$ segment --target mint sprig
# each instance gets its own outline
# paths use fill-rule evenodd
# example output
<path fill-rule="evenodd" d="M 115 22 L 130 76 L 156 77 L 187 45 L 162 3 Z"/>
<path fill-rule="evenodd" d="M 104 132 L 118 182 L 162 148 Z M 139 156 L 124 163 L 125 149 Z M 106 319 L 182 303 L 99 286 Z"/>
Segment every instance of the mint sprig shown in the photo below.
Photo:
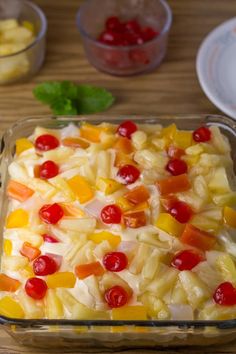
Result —
<path fill-rule="evenodd" d="M 114 98 L 112 94 L 104 88 L 96 87 L 89 85 L 78 85 L 72 82 L 68 81 L 53 81 L 49 82 L 45 82 L 38 85 L 34 88 L 33 93 L 36 98 L 43 103 L 49 105 L 54 115 L 69 115 L 86 114 L 90 114 L 103 111 L 110 107 L 114 103 Z"/>

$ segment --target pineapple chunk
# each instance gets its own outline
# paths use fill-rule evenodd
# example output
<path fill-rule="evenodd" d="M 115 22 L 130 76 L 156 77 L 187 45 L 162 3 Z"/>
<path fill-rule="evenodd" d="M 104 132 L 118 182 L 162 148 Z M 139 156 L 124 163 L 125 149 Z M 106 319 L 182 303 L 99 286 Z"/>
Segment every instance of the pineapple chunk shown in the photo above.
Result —
<path fill-rule="evenodd" d="M 108 311 L 99 311 L 89 308 L 86 306 L 78 302 L 73 308 L 72 317 L 73 319 L 82 320 L 108 320 L 110 319 L 110 315 Z"/>
<path fill-rule="evenodd" d="M 198 318 L 200 320 L 226 320 L 235 319 L 236 315 L 236 306 L 224 306 L 213 304 L 203 308 L 199 313 Z"/>
<path fill-rule="evenodd" d="M 2 256 L 2 269 L 6 271 L 8 270 L 11 271 L 16 271 L 22 269 L 24 269 L 28 264 L 28 260 L 26 257 L 20 256 L 4 256 L 6 255 Z"/>
<path fill-rule="evenodd" d="M 202 213 L 200 214 L 194 215 L 191 220 L 191 224 L 200 229 L 211 233 L 217 233 L 219 230 L 221 226 L 218 221 L 208 217 Z"/>
<path fill-rule="evenodd" d="M 89 234 L 94 232 L 96 225 L 96 219 L 94 218 L 81 218 L 77 219 L 75 218 L 71 218 L 67 217 L 69 218 L 64 218 L 60 220 L 59 225 L 61 228 L 66 230 L 73 231 L 78 231 L 78 229 L 80 233 L 84 233 Z"/>
<path fill-rule="evenodd" d="M 63 288 L 58 288 L 56 291 L 58 297 L 65 307 L 67 311 L 69 311 L 71 315 L 73 312 L 74 307 L 78 304 L 78 302 L 75 298 L 67 289 Z"/>
<path fill-rule="evenodd" d="M 16 19 L 12 19 L 10 18 L 8 19 L 0 20 L 0 32 L 3 32 L 11 29 L 16 28 L 18 27 L 18 23 Z"/>
<path fill-rule="evenodd" d="M 181 271 L 179 274 L 179 279 L 187 295 L 187 298 L 190 304 L 194 309 L 197 308 L 205 301 L 210 297 L 209 291 L 206 284 L 194 273 L 190 271 Z"/>
<path fill-rule="evenodd" d="M 149 317 L 154 318 L 156 318 L 162 320 L 169 319 L 170 317 L 170 315 L 169 310 L 167 306 L 163 301 L 159 299 L 154 295 L 148 292 L 145 292 L 145 293 L 141 295 L 139 299 L 143 304 L 146 308 L 147 313 Z"/>
<path fill-rule="evenodd" d="M 151 246 L 142 243 L 139 247 L 136 254 L 131 262 L 129 267 L 129 271 L 134 274 L 137 274 L 141 272 L 144 266 L 146 261 L 149 257 L 151 253 L 152 249 Z"/>
<path fill-rule="evenodd" d="M 202 176 L 197 176 L 194 178 L 193 185 L 193 189 L 197 196 L 204 199 L 205 200 L 207 200 L 209 197 L 208 187 L 205 178 Z"/>
<path fill-rule="evenodd" d="M 140 150 L 144 148 L 147 141 L 147 134 L 145 132 L 138 130 L 132 134 L 131 139 L 134 147 L 138 150 Z"/>
<path fill-rule="evenodd" d="M 28 182 L 28 187 L 38 192 L 43 199 L 50 199 L 57 193 L 57 189 L 53 186 L 47 182 L 38 178 L 31 178 Z"/>
<path fill-rule="evenodd" d="M 185 202 L 190 205 L 195 212 L 198 212 L 202 210 L 202 209 L 205 205 L 207 201 L 206 199 L 201 197 L 192 191 L 192 190 L 176 194 L 177 198 L 182 201 Z"/>
<path fill-rule="evenodd" d="M 111 153 L 108 151 L 99 151 L 97 155 L 97 178 L 101 178 L 99 177 L 106 178 L 110 178 L 111 168 Z"/>
<path fill-rule="evenodd" d="M 75 195 L 74 193 L 67 182 L 62 178 L 59 176 L 55 176 L 57 177 L 51 178 L 50 177 L 50 181 L 49 179 L 50 184 L 54 186 L 56 188 L 62 193 L 65 198 L 65 202 L 71 202 L 75 200 Z"/>
<path fill-rule="evenodd" d="M 40 235 L 25 228 L 21 228 L 23 229 L 18 229 L 16 230 L 17 238 L 18 236 L 20 240 L 24 242 L 29 242 L 32 246 L 36 247 L 40 247 L 42 245 L 43 241 L 43 237 Z"/>
<path fill-rule="evenodd" d="M 220 129 L 216 126 L 212 126 L 210 127 L 211 135 L 211 142 L 214 147 L 222 154 L 226 154 L 226 153 L 230 152 L 230 145 L 227 138 L 221 134 Z"/>
<path fill-rule="evenodd" d="M 211 180 L 210 181 L 208 185 L 209 189 L 214 193 L 219 194 L 227 193 L 231 191 L 226 171 L 224 167 L 219 167 L 215 169 L 215 170 Z"/>
<path fill-rule="evenodd" d="M 23 309 L 25 314 L 25 318 L 34 319 L 40 319 L 44 317 L 44 314 L 43 305 L 41 301 L 37 301 L 37 302 L 30 297 L 25 294 L 25 292 L 21 291 L 17 294 L 17 296 L 19 301 Z"/>
<path fill-rule="evenodd" d="M 173 304 L 188 304 L 187 295 L 180 281 L 178 280 L 174 288 L 173 289 L 171 296 L 171 301 L 169 301 Z"/>
<path fill-rule="evenodd" d="M 225 206 L 225 205 L 229 206 L 236 205 L 236 192 L 232 192 L 231 190 L 231 192 L 223 194 L 213 194 L 212 197 L 212 201 L 213 201 L 215 205 L 220 206 Z"/>
<path fill-rule="evenodd" d="M 202 146 L 199 144 L 195 144 L 197 145 L 189 146 L 185 151 L 185 152 L 187 155 L 194 156 L 200 155 L 204 150 Z"/>
<path fill-rule="evenodd" d="M 192 136 L 192 132 L 188 131 L 182 131 L 184 130 L 179 131 L 177 130 L 174 136 L 174 140 L 173 138 L 174 143 L 178 148 L 185 149 L 189 148 L 192 144 L 193 140 Z"/>
<path fill-rule="evenodd" d="M 47 160 L 51 160 L 57 163 L 61 163 L 66 162 L 68 158 L 71 158 L 72 154 L 73 156 L 74 151 L 72 148 L 68 147 L 58 147 L 58 148 L 44 152 L 43 155 L 44 159 Z"/>
<path fill-rule="evenodd" d="M 100 177 L 97 179 L 96 188 L 102 192 L 106 195 L 107 195 L 111 194 L 115 192 L 122 187 L 122 184 L 114 180 L 109 178 L 104 178 Z"/>
<path fill-rule="evenodd" d="M 150 150 L 145 149 L 143 150 L 137 151 L 134 156 L 134 161 L 141 165 L 144 168 L 148 169 L 152 169 L 154 168 L 161 173 L 163 173 L 163 171 L 168 162 L 168 157 L 164 155 L 160 151 L 160 153 L 150 151 Z"/>
<path fill-rule="evenodd" d="M 9 174 L 11 178 L 19 182 L 24 182 L 22 183 L 28 184 L 29 177 L 27 171 L 25 167 L 15 161 L 14 161 L 9 165 L 8 170 Z"/>
<path fill-rule="evenodd" d="M 231 256 L 227 254 L 221 254 L 223 255 L 219 255 L 216 261 L 216 266 L 221 273 L 222 274 L 222 278 L 226 281 L 228 281 L 236 285 L 236 269 L 235 264 Z"/>
<path fill-rule="evenodd" d="M 159 297 L 157 298 L 162 298 L 165 294 L 172 290 L 176 282 L 178 275 L 179 271 L 174 268 L 170 268 L 166 267 L 158 276 L 146 287 L 146 290 L 151 292 L 157 295 Z"/>
<path fill-rule="evenodd" d="M 64 312 L 62 303 L 57 295 L 55 290 L 51 289 L 48 289 L 45 298 L 45 308 L 46 318 L 51 319 L 58 319 L 63 318 Z"/>
<path fill-rule="evenodd" d="M 85 178 L 79 175 L 77 175 L 68 180 L 67 182 L 70 188 L 75 195 L 76 197 L 79 201 L 82 204 L 92 199 L 94 195 L 94 191 Z"/>
<path fill-rule="evenodd" d="M 91 263 L 95 261 L 95 258 L 93 252 L 95 247 L 92 241 L 87 241 L 77 252 L 71 262 L 71 265 L 74 266 L 78 264 L 80 264 Z"/>
<path fill-rule="evenodd" d="M 154 249 L 151 254 L 147 259 L 147 260 L 142 269 L 142 270 L 141 274 L 144 279 L 152 280 L 155 274 L 160 268 L 160 251 L 159 253 L 158 249 Z"/>

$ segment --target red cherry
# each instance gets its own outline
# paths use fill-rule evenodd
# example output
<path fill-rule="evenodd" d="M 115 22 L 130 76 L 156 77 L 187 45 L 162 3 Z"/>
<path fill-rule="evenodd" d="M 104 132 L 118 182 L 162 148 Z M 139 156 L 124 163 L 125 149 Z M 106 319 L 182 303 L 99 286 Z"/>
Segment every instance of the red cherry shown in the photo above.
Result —
<path fill-rule="evenodd" d="M 140 33 L 141 29 L 141 27 L 139 23 L 138 24 L 137 20 L 133 19 L 128 21 L 124 24 L 125 29 L 130 32 L 139 33 Z"/>
<path fill-rule="evenodd" d="M 45 295 L 48 288 L 46 282 L 40 278 L 32 277 L 27 280 L 25 286 L 25 290 L 28 296 L 32 297 L 33 299 L 38 300 L 42 299 Z"/>
<path fill-rule="evenodd" d="M 99 41 L 105 44 L 117 46 L 122 44 L 122 38 L 120 34 L 116 32 L 105 30 L 107 31 L 102 32 L 99 38 Z"/>
<path fill-rule="evenodd" d="M 117 16 L 112 16 L 108 18 L 107 19 L 105 23 L 105 26 L 107 30 L 118 32 L 121 32 L 122 31 L 124 26 L 122 24 Z"/>
<path fill-rule="evenodd" d="M 191 207 L 186 203 L 181 201 L 177 201 L 173 203 L 169 209 L 169 213 L 178 221 L 181 223 L 187 223 L 190 219 L 191 218 L 193 213 Z"/>
<path fill-rule="evenodd" d="M 48 234 L 43 234 L 42 236 L 45 242 L 52 243 L 56 243 L 60 242 L 53 236 Z"/>
<path fill-rule="evenodd" d="M 59 172 L 59 168 L 57 164 L 50 160 L 47 161 L 46 161 L 41 165 L 39 167 L 39 174 L 40 178 L 47 179 L 53 178 L 53 177 L 57 176 Z"/>
<path fill-rule="evenodd" d="M 58 147 L 60 143 L 59 142 L 59 141 L 55 136 L 47 134 L 45 134 L 40 136 L 36 139 L 35 144 L 36 148 L 41 151 L 46 151 L 54 149 Z"/>
<path fill-rule="evenodd" d="M 122 212 L 120 208 L 116 205 L 115 204 L 111 204 L 106 206 L 101 210 L 101 218 L 104 223 L 109 224 L 118 224 L 121 222 Z"/>
<path fill-rule="evenodd" d="M 107 253 L 103 258 L 103 264 L 105 268 L 109 271 L 115 272 L 119 272 L 126 268 L 128 263 L 128 260 L 126 256 L 123 252 L 109 252 L 111 253 Z"/>
<path fill-rule="evenodd" d="M 137 64 L 148 64 L 150 61 L 146 51 L 144 50 L 138 49 L 134 49 L 130 51 L 129 56 L 132 61 Z M 138 44 L 140 44 L 139 42 Z"/>
<path fill-rule="evenodd" d="M 157 30 L 156 32 L 152 27 L 147 27 L 143 29 L 142 30 L 141 35 L 144 42 L 150 41 L 151 40 L 157 36 L 158 34 Z"/>
<path fill-rule="evenodd" d="M 166 170 L 172 174 L 174 176 L 180 175 L 186 173 L 188 169 L 186 162 L 180 159 L 173 159 L 169 161 L 166 167 Z"/>
<path fill-rule="evenodd" d="M 125 289 L 123 287 L 116 285 L 118 286 L 113 286 L 113 287 L 105 291 L 104 297 L 106 302 L 107 302 L 108 306 L 112 308 L 116 308 L 124 306 L 128 301 L 129 296 Z"/>
<path fill-rule="evenodd" d="M 133 122 L 128 120 L 120 124 L 117 129 L 117 133 L 121 136 L 126 137 L 130 139 L 132 134 L 138 130 L 137 125 Z"/>
<path fill-rule="evenodd" d="M 144 41 L 143 40 L 138 34 L 130 32 L 126 32 L 128 33 L 124 33 L 123 38 L 122 45 L 131 45 L 142 44 Z"/>
<path fill-rule="evenodd" d="M 216 304 L 226 306 L 231 306 L 236 305 L 236 288 L 229 282 L 225 282 L 223 283 L 222 283 L 218 286 L 213 295 L 213 298 Z"/>
<path fill-rule="evenodd" d="M 199 142 L 206 142 L 210 140 L 211 138 L 211 132 L 209 128 L 203 126 L 199 128 L 193 132 L 193 137 L 194 141 Z"/>
<path fill-rule="evenodd" d="M 33 270 L 35 274 L 39 276 L 43 276 L 55 273 L 58 269 L 58 266 L 54 259 L 48 256 L 44 255 L 43 256 L 39 256 L 33 263 Z"/>
<path fill-rule="evenodd" d="M 41 219 L 43 221 L 48 224 L 56 224 L 64 215 L 64 214 L 63 210 L 59 204 L 55 203 L 53 204 L 48 204 L 43 206 L 39 211 L 39 216 Z"/>
<path fill-rule="evenodd" d="M 135 182 L 139 177 L 140 176 L 140 172 L 135 166 L 131 165 L 123 165 L 119 170 L 117 175 L 124 181 L 124 184 L 131 184 Z"/>
<path fill-rule="evenodd" d="M 186 270 L 190 270 L 196 266 L 198 264 L 204 260 L 204 259 L 201 254 L 191 250 L 183 250 L 185 251 L 181 251 L 175 255 L 171 262 L 171 265 L 181 271 Z"/>
<path fill-rule="evenodd" d="M 169 157 L 173 159 L 180 159 L 185 153 L 186 152 L 182 149 L 174 146 L 175 145 L 170 145 L 167 152 Z"/>

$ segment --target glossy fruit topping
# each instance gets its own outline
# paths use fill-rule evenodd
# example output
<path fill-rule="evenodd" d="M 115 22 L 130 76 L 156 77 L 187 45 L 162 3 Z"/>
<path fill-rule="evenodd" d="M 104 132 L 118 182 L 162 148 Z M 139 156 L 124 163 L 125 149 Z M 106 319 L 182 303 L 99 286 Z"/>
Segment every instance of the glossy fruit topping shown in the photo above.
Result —
<path fill-rule="evenodd" d="M 119 170 L 117 174 L 117 176 L 121 178 L 123 183 L 126 184 L 131 184 L 135 182 L 139 177 L 140 176 L 140 172 L 139 169 L 132 165 L 123 165 Z"/>
<path fill-rule="evenodd" d="M 213 295 L 213 298 L 216 304 L 224 306 L 231 306 L 236 305 L 236 288 L 229 282 L 223 282 L 218 286 Z"/>
<path fill-rule="evenodd" d="M 193 132 L 193 137 L 194 141 L 199 142 L 206 142 L 210 140 L 211 138 L 211 133 L 210 129 L 204 126 L 203 126 L 199 128 Z"/>
<path fill-rule="evenodd" d="M 52 243 L 58 243 L 59 241 L 56 237 L 48 234 L 43 234 L 42 236 L 45 242 Z"/>
<path fill-rule="evenodd" d="M 46 282 L 43 280 L 39 278 L 33 277 L 34 278 L 29 278 L 26 282 L 25 286 L 25 290 L 27 294 L 27 295 L 36 300 L 40 300 L 40 299 L 44 298 L 48 288 Z"/>
<path fill-rule="evenodd" d="M 177 176 L 186 173 L 188 169 L 186 162 L 180 159 L 173 159 L 169 161 L 166 167 L 166 170 L 172 174 L 173 176 Z"/>
<path fill-rule="evenodd" d="M 121 307 L 125 305 L 128 301 L 129 296 L 125 289 L 123 287 L 116 285 L 118 286 L 114 286 L 111 288 L 106 290 L 104 296 L 105 300 L 107 303 L 109 307 L 114 308 Z"/>
<path fill-rule="evenodd" d="M 187 223 L 191 218 L 193 213 L 191 208 L 187 203 L 180 201 L 176 201 L 170 206 L 169 211 L 169 213 L 178 221 L 181 223 Z"/>
<path fill-rule="evenodd" d="M 62 208 L 59 204 L 55 203 L 53 204 L 48 204 L 43 206 L 39 211 L 39 215 L 42 221 L 43 221 L 48 224 L 55 224 L 63 217 L 64 213 Z"/>
<path fill-rule="evenodd" d="M 38 137 L 35 142 L 35 146 L 38 150 L 42 151 L 46 151 L 54 149 L 58 147 L 60 143 L 59 144 L 59 140 L 54 136 L 49 134 L 45 134 Z"/>
<path fill-rule="evenodd" d="M 101 212 L 101 218 L 104 223 L 109 224 L 118 224 L 121 222 L 122 212 L 120 208 L 120 207 L 115 204 L 111 204 L 104 207 Z"/>
<path fill-rule="evenodd" d="M 202 261 L 204 260 L 203 256 L 195 251 L 189 250 L 185 250 L 177 253 L 174 257 L 171 262 L 171 265 L 181 271 L 186 270 L 190 270 L 193 268 Z"/>
<path fill-rule="evenodd" d="M 118 126 L 117 131 L 117 133 L 121 136 L 125 137 L 130 139 L 132 134 L 138 130 L 137 125 L 133 122 L 129 120 L 123 122 Z"/>
<path fill-rule="evenodd" d="M 47 161 L 45 161 L 41 166 L 40 164 L 39 170 L 39 174 L 40 178 L 45 179 L 49 179 L 54 177 L 58 175 L 59 171 L 59 169 L 58 165 L 54 162 L 50 160 Z"/>
<path fill-rule="evenodd" d="M 128 264 L 128 260 L 126 256 L 123 252 L 109 252 L 111 253 L 107 253 L 103 258 L 103 264 L 105 268 L 109 271 L 114 272 L 119 272 L 126 268 L 127 264 Z"/>
<path fill-rule="evenodd" d="M 51 257 L 44 255 L 43 256 L 39 256 L 33 263 L 33 270 L 35 274 L 35 275 L 42 276 L 43 276 L 55 273 L 58 269 L 58 265 L 55 260 Z"/>

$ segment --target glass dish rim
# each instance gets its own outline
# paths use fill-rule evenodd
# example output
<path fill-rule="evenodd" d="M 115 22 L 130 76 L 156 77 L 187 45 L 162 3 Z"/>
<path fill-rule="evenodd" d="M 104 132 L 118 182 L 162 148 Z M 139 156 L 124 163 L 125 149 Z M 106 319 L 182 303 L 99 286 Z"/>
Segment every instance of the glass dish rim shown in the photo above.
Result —
<path fill-rule="evenodd" d="M 94 44 L 102 48 L 111 49 L 113 49 L 125 51 L 129 51 L 130 49 L 143 48 L 148 45 L 158 41 L 170 30 L 173 18 L 172 10 L 166 0 L 156 0 L 161 3 L 167 14 L 167 19 L 163 28 L 159 34 L 159 35 L 155 37 L 151 40 L 147 42 L 145 42 L 141 44 L 137 44 L 126 46 L 119 46 L 119 47 L 112 45 L 108 45 L 100 42 L 95 39 L 87 33 L 82 26 L 80 18 L 81 18 L 81 14 L 84 8 L 87 4 L 88 2 L 92 2 L 94 0 L 88 0 L 82 4 L 79 9 L 76 15 L 76 21 L 77 27 L 82 37 L 87 39 L 93 43 Z"/>
<path fill-rule="evenodd" d="M 222 320 L 84 320 L 62 319 L 17 319 L 4 316 L 0 316 L 0 324 L 8 326 L 14 325 L 24 327 L 29 327 L 34 328 L 44 326 L 66 326 L 77 327 L 75 326 L 89 327 L 95 330 L 98 326 L 107 327 L 130 326 L 134 327 L 161 328 L 177 328 L 184 329 L 197 328 L 214 327 L 218 329 L 226 330 L 236 328 L 236 319 Z M 213 114 L 194 114 L 162 115 L 145 115 L 117 114 L 109 115 L 93 114 L 95 115 L 71 116 L 54 116 L 50 115 L 42 116 L 34 116 L 20 120 L 13 124 L 2 134 L 0 142 L 1 149 L 0 156 L 1 160 L 4 152 L 7 147 L 5 140 L 11 136 L 11 132 L 26 123 L 57 122 L 80 122 L 84 121 L 95 122 L 114 122 L 121 121 L 125 118 L 134 119 L 137 123 L 142 122 L 145 124 L 149 121 L 155 120 L 156 125 L 167 120 L 177 121 L 179 119 L 188 119 L 192 120 L 197 119 L 202 123 L 208 124 L 216 124 L 232 132 L 233 131 L 236 139 L 236 121 L 233 119 L 223 115 Z"/>
<path fill-rule="evenodd" d="M 0 56 L 0 60 L 10 58 L 8 57 L 13 57 L 20 54 L 25 52 L 29 49 L 35 46 L 45 35 L 47 31 L 47 19 L 44 13 L 40 7 L 34 3 L 30 2 L 32 1 L 24 0 L 14 0 L 20 2 L 22 2 L 21 3 L 30 7 L 38 14 L 40 19 L 41 25 L 42 26 L 38 34 L 32 43 L 31 43 L 26 47 L 14 53 L 6 55 L 2 55 Z M 7 0 L 9 1 L 11 0 Z"/>

